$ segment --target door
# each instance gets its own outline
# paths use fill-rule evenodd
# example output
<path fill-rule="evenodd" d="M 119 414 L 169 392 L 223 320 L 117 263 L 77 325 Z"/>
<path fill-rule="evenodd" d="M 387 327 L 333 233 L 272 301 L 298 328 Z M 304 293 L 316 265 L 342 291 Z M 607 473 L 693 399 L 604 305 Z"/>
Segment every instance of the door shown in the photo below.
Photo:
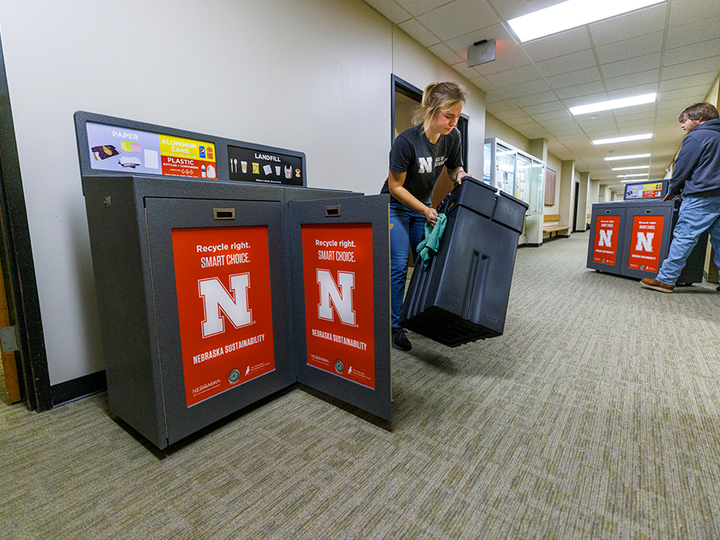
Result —
<path fill-rule="evenodd" d="M 389 221 L 387 195 L 296 202 L 289 203 L 288 236 L 291 244 L 293 307 L 293 353 L 299 382 L 362 409 L 388 421 L 392 420 L 390 350 Z"/>
<path fill-rule="evenodd" d="M 251 201 L 167 198 L 145 198 L 152 273 L 152 284 L 168 445 L 230 414 L 292 384 L 295 380 L 288 348 L 289 294 L 286 264 L 286 241 L 283 232 L 283 203 L 279 201 Z"/>

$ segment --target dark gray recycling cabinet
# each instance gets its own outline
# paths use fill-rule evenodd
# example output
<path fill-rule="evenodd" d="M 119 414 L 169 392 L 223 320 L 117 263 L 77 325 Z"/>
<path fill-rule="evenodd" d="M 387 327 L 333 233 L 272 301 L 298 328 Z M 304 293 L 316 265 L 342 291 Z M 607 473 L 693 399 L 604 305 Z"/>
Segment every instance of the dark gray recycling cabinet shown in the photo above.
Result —
<path fill-rule="evenodd" d="M 88 221 L 111 411 L 161 449 L 233 413 L 299 381 L 388 420 L 392 419 L 390 379 L 389 312 L 388 200 L 386 194 L 367 197 L 348 192 L 289 187 L 274 187 L 218 181 L 212 182 L 134 175 L 83 176 L 83 185 Z M 177 284 L 176 266 L 173 262 L 173 230 L 221 230 L 225 227 L 258 227 L 267 232 L 267 255 L 269 263 L 271 326 L 274 367 L 266 373 L 209 398 L 189 403 L 183 371 Z M 371 223 L 375 250 L 372 274 L 375 285 L 375 379 L 374 388 L 367 388 L 340 376 L 308 366 L 303 355 L 306 335 L 302 283 L 296 280 L 301 271 L 300 228 L 305 224 L 324 224 Z M 222 376 L 237 380 L 246 375 L 234 370 Z"/>
<path fill-rule="evenodd" d="M 592 210 L 590 235 L 588 244 L 587 267 L 602 272 L 639 279 L 655 277 L 668 253 L 681 202 L 677 200 L 637 199 L 593 204 Z M 688 259 L 686 265 L 678 279 L 677 285 L 685 285 L 702 282 L 704 262 L 708 233 L 703 233 Z"/>

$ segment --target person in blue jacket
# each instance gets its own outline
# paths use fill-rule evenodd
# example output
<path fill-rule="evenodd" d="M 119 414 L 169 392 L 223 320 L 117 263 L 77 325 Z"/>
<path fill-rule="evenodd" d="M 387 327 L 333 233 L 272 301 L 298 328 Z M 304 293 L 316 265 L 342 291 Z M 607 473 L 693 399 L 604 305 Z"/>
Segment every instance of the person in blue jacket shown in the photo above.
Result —
<path fill-rule="evenodd" d="M 672 293 L 676 282 L 691 252 L 697 243 L 700 235 L 707 230 L 715 253 L 714 263 L 720 267 L 720 120 L 717 108 L 710 103 L 696 103 L 683 111 L 678 118 L 683 130 L 686 134 L 674 165 L 673 174 L 669 181 L 669 188 L 664 200 L 668 200 L 681 195 L 681 204 L 668 255 L 655 278 L 643 278 L 640 286 L 666 293 Z"/>
<path fill-rule="evenodd" d="M 407 274 L 409 253 L 415 256 L 416 247 L 422 240 L 425 221 L 434 226 L 439 215 L 431 205 L 431 197 L 438 178 L 445 167 L 452 182 L 459 184 L 465 175 L 461 155 L 461 139 L 459 131 L 455 128 L 468 95 L 462 87 L 450 81 L 429 84 L 424 90 L 421 105 L 414 119 L 416 125 L 406 130 L 395 139 L 390 153 L 388 178 L 380 192 L 390 194 L 391 303 L 392 321 L 392 347 L 406 351 L 411 350 L 411 344 L 399 322 Z"/>

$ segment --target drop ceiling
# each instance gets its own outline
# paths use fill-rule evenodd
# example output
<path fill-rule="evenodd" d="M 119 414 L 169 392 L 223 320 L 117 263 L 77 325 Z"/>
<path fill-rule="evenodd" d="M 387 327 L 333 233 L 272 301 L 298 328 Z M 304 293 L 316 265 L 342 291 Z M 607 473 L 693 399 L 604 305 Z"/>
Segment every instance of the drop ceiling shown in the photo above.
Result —
<path fill-rule="evenodd" d="M 589 177 L 622 192 L 619 175 L 648 170 L 611 171 L 613 167 L 650 164 L 649 180 L 662 179 L 682 142 L 683 134 L 676 116 L 686 107 L 705 99 L 720 71 L 720 0 L 668 0 L 656 5 L 524 43 L 516 42 L 509 31 L 509 19 L 556 4 L 559 0 L 363 0 L 486 93 L 488 112 L 529 139 L 547 138 L 548 151 L 562 160 L 573 160 L 578 171 L 591 173 Z M 656 103 L 576 116 L 569 112 L 569 107 L 652 92 L 659 93 Z M 497 53 L 495 61 L 471 68 L 466 67 L 466 51 L 469 46 L 483 39 L 496 41 Z M 654 133 L 650 140 L 595 146 L 591 140 L 638 134 Z M 637 154 L 650 152 L 652 158 L 627 161 L 605 161 L 606 157 Z"/>

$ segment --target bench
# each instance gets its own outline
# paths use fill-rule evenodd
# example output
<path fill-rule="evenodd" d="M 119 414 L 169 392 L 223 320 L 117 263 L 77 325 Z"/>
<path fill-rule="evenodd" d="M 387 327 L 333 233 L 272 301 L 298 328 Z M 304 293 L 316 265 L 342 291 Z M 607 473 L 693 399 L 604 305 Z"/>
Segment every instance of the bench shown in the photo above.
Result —
<path fill-rule="evenodd" d="M 543 216 L 543 223 L 552 223 L 549 225 L 543 225 L 543 233 L 548 233 L 552 239 L 554 232 L 558 236 L 568 237 L 570 228 L 569 226 L 561 226 L 556 222 L 559 222 L 561 216 L 558 214 L 547 214 Z M 559 233 L 562 231 L 565 233 L 561 235 Z"/>

